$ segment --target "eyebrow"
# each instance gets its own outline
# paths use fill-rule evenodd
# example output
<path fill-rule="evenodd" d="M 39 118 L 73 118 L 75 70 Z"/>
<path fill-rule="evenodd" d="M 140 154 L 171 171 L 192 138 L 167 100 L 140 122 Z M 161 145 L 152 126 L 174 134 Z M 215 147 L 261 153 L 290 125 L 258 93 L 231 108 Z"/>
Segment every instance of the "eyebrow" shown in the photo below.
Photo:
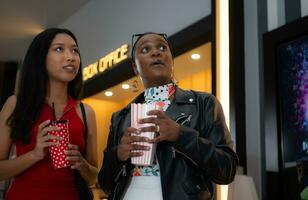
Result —
<path fill-rule="evenodd" d="M 158 41 L 163 43 L 167 45 L 168 47 L 168 44 L 165 40 L 161 38 L 158 38 L 154 40 L 158 40 Z M 141 43 L 137 46 L 141 47 L 140 46 L 144 45 L 144 44 L 149 42 L 149 40 L 144 40 L 146 41 L 141 41 Z"/>
<path fill-rule="evenodd" d="M 60 46 L 64 46 L 66 44 L 62 43 L 52 43 L 51 46 L 60 45 Z M 75 44 L 73 44 L 72 47 L 79 47 Z"/>

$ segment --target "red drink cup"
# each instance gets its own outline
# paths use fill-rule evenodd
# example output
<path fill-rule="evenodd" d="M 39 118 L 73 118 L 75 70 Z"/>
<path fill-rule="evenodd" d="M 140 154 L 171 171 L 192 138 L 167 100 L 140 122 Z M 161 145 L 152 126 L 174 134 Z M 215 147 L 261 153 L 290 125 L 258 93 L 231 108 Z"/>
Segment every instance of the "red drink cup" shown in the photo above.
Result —
<path fill-rule="evenodd" d="M 53 165 L 55 169 L 63 168 L 69 166 L 70 166 L 70 162 L 66 160 L 66 156 L 67 157 L 64 151 L 65 151 L 69 149 L 69 138 L 68 121 L 66 120 L 62 120 L 58 121 L 55 121 L 51 124 L 61 129 L 57 131 L 52 131 L 48 133 L 50 134 L 61 137 L 62 139 L 63 140 L 59 140 L 59 144 L 57 145 L 51 146 L 49 149 Z"/>

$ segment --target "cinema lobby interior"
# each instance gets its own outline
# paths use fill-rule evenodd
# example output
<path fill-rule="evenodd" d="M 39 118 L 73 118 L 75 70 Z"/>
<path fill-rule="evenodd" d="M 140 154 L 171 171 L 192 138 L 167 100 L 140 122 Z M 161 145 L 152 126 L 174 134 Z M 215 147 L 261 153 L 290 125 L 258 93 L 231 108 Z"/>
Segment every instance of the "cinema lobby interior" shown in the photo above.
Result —
<path fill-rule="evenodd" d="M 80 101 L 90 106 L 95 114 L 96 132 L 94 137 L 96 146 L 93 166 L 99 171 L 104 163 L 104 152 L 114 135 L 108 135 L 113 131 L 111 123 L 116 121 L 113 114 L 123 109 L 147 89 L 144 85 L 144 81 L 136 71 L 134 48 L 141 36 L 136 40 L 132 35 L 147 32 L 158 33 L 170 47 L 173 68 L 172 75 L 174 85 L 184 90 L 203 93 L 213 96 L 220 102 L 226 126 L 229 131 L 238 160 L 233 181 L 227 184 L 221 184 L 213 179 L 206 182 L 212 184 L 212 200 L 308 200 L 308 0 L 302 0 L 131 0 L 127 1 L 85 0 L 28 0 L 24 1 L 12 0 L 0 0 L 0 105 L 2 109 L 0 117 L 0 147 L 0 161 L 0 171 L 8 167 L 11 160 L 17 159 L 20 154 L 17 150 L 20 144 L 12 139 L 3 139 L 2 135 L 8 133 L 10 129 L 2 129 L 13 125 L 4 120 L 5 106 L 8 98 L 13 95 L 18 96 L 18 85 L 23 86 L 20 77 L 27 50 L 35 36 L 49 28 L 64 28 L 69 30 L 77 37 L 81 63 L 82 91 L 76 101 Z M 37 164 L 34 164 L 7 178 L 0 172 L 0 200 L 4 200 L 15 180 Z M 112 199 L 108 191 L 104 191 L 99 182 L 100 178 L 94 183 L 88 185 L 94 200 L 105 199 Z M 181 159 L 190 168 L 207 171 L 206 166 L 202 168 L 184 154 L 175 150 L 173 159 Z M 199 185 L 193 186 L 192 191 L 184 187 L 192 199 L 209 199 L 193 193 L 203 189 Z M 163 131 L 162 126 L 157 126 L 157 134 Z M 168 197 L 164 195 L 164 200 L 174 200 Z M 48 155 L 52 152 L 45 149 Z"/>

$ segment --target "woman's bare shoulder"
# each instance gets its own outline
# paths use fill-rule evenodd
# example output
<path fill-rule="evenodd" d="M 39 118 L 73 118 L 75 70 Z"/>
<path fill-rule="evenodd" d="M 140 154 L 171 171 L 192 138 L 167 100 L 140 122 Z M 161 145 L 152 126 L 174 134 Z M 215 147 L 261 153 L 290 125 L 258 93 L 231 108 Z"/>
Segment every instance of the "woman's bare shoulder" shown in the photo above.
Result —
<path fill-rule="evenodd" d="M 13 95 L 9 97 L 6 101 L 2 109 L 2 111 L 11 112 L 14 110 L 16 104 L 17 98 L 17 96 L 15 95 Z"/>

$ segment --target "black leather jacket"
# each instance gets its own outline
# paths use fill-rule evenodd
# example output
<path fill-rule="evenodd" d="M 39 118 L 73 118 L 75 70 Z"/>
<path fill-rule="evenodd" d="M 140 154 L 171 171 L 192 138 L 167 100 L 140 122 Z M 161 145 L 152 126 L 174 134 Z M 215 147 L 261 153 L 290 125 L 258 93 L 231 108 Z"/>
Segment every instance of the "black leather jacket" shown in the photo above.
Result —
<path fill-rule="evenodd" d="M 238 161 L 237 155 L 232 149 L 233 145 L 230 134 L 226 126 L 223 112 L 220 104 L 213 95 L 205 93 L 190 91 L 186 91 L 176 88 L 176 92 L 172 102 L 166 111 L 167 115 L 181 125 L 181 134 L 179 138 L 176 142 L 162 142 L 158 143 L 156 153 L 160 169 L 163 196 L 164 200 L 172 200 L 213 199 L 213 183 L 222 184 L 227 184 L 233 181 L 235 174 Z M 104 159 L 102 167 L 99 173 L 99 182 L 103 190 L 108 194 L 110 199 L 120 200 L 131 177 L 131 173 L 134 166 L 130 164 L 130 160 L 123 162 L 117 161 L 117 147 L 124 132 L 125 128 L 130 127 L 130 104 L 120 111 L 113 114 L 111 121 L 110 131 L 107 146 L 104 152 Z M 136 98 L 134 102 L 142 102 L 144 98 L 142 93 Z"/>

